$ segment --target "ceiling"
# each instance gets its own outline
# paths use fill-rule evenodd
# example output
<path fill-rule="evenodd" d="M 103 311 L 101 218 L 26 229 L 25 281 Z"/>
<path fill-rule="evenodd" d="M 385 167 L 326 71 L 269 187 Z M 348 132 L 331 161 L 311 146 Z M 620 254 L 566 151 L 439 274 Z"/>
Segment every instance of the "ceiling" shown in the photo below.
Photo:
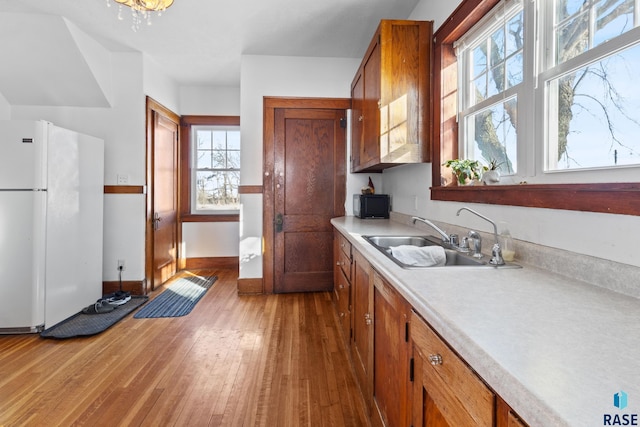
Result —
<path fill-rule="evenodd" d="M 267 55 L 358 58 L 362 56 L 380 19 L 407 19 L 419 0 L 178 0 L 158 18 L 154 14 L 151 27 L 144 24 L 136 31 L 132 30 L 131 9 L 123 7 L 123 20 L 118 20 L 119 5 L 112 0 L 0 0 L 0 24 L 4 15 L 5 30 L 0 29 L 0 55 L 6 68 L 14 57 L 41 43 L 43 51 L 59 50 L 60 57 L 65 58 L 65 33 L 29 20 L 16 25 L 11 33 L 7 23 L 18 21 L 17 17 L 40 18 L 44 15 L 55 15 L 58 22 L 69 22 L 111 52 L 135 51 L 145 53 L 181 86 L 203 85 L 210 86 L 239 86 L 241 55 Z M 15 35 L 22 30 L 29 33 Z M 64 61 L 57 61 L 63 67 Z"/>

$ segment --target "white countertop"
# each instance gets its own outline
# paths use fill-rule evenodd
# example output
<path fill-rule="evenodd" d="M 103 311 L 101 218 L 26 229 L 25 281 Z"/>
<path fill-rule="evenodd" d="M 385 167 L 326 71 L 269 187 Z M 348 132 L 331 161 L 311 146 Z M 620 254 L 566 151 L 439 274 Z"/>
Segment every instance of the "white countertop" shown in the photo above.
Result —
<path fill-rule="evenodd" d="M 402 269 L 363 239 L 361 235 L 426 235 L 425 230 L 412 227 L 388 220 L 343 217 L 332 219 L 332 224 L 347 237 L 381 275 L 391 282 L 415 309 L 510 406 L 531 426 L 603 426 L 604 415 L 640 414 L 640 300 L 526 265 L 519 269 L 448 267 L 417 269 Z M 628 394 L 628 407 L 622 410 L 613 406 L 613 395 L 622 390 Z"/>

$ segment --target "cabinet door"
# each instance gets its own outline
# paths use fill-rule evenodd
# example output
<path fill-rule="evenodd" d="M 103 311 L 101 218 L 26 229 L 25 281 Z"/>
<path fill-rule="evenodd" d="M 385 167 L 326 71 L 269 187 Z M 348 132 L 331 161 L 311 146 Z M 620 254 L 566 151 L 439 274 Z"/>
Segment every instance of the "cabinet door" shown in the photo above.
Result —
<path fill-rule="evenodd" d="M 502 398 L 498 397 L 497 400 L 497 420 L 496 427 L 526 427 L 527 425 L 513 410 Z"/>
<path fill-rule="evenodd" d="M 372 307 L 373 303 L 372 278 L 370 265 L 358 251 L 354 249 L 353 254 L 352 303 L 352 352 L 355 371 L 367 405 L 371 409 L 373 354 L 373 316 Z"/>
<path fill-rule="evenodd" d="M 374 364 L 374 425 L 378 424 L 375 419 L 377 417 L 381 419 L 383 425 L 392 426 L 410 426 L 410 382 L 409 371 L 410 359 L 409 355 L 410 351 L 408 332 L 409 324 L 410 306 L 391 285 L 387 282 L 374 270 Z"/>
<path fill-rule="evenodd" d="M 364 72 L 364 91 L 363 114 L 364 118 L 363 125 L 363 136 L 359 151 L 360 155 L 359 163 L 361 167 L 365 168 L 380 163 L 380 114 L 379 110 L 380 106 L 380 49 L 379 36 L 376 35 L 363 66 Z"/>
<path fill-rule="evenodd" d="M 364 79 L 363 70 L 361 67 L 354 78 L 351 91 L 352 103 L 351 137 L 351 171 L 356 171 L 361 163 L 360 158 L 360 148 L 363 142 L 363 136 L 364 114 L 363 108 L 364 102 Z"/>
<path fill-rule="evenodd" d="M 413 343 L 414 373 L 413 399 L 413 426 L 446 427 L 489 427 L 494 425 L 495 395 L 477 376 L 435 333 L 419 316 L 412 312 L 410 323 L 411 327 L 411 339 Z"/>

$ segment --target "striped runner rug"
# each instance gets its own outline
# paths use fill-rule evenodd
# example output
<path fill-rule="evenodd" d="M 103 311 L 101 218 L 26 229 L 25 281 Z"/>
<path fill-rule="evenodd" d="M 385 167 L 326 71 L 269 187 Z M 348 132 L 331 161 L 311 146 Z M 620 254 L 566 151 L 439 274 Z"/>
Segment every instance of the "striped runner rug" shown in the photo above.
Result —
<path fill-rule="evenodd" d="M 202 276 L 195 275 L 184 277 L 176 280 L 172 283 L 159 295 L 145 305 L 142 309 L 135 313 L 134 318 L 153 318 L 176 317 L 184 316 L 190 313 L 196 304 L 217 280 L 217 276 Z"/>

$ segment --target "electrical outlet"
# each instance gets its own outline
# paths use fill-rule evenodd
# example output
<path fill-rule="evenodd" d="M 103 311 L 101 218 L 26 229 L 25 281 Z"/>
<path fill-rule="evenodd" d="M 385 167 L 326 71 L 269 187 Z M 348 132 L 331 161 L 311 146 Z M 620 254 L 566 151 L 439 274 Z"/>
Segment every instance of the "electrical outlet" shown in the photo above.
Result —
<path fill-rule="evenodd" d="M 118 271 L 122 271 L 126 270 L 125 260 L 121 259 L 117 260 L 117 269 Z"/>
<path fill-rule="evenodd" d="M 117 185 L 128 185 L 129 181 L 129 178 L 127 174 L 117 174 Z"/>

